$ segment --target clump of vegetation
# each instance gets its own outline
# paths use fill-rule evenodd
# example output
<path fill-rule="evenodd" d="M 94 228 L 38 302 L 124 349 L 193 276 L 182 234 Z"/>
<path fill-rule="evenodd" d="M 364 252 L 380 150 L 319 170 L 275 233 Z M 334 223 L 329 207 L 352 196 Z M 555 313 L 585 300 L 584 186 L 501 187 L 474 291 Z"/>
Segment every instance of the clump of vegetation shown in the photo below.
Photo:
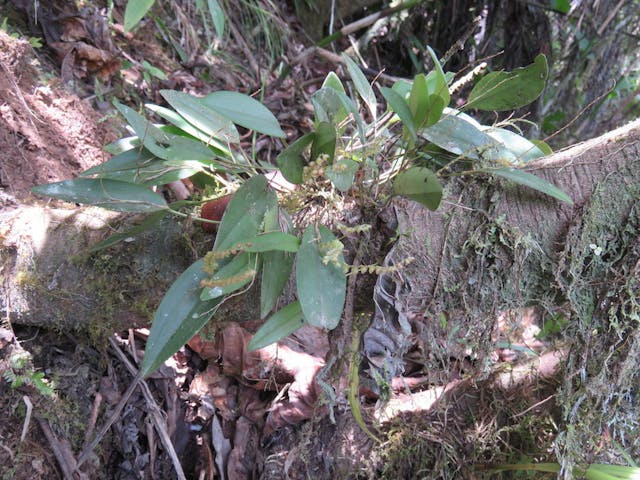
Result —
<path fill-rule="evenodd" d="M 160 219 L 169 214 L 207 221 L 184 211 L 192 202 L 167 203 L 164 197 L 148 188 L 190 177 L 200 185 L 229 185 L 231 179 L 240 184 L 220 223 L 212 252 L 195 263 L 174 283 L 156 312 L 141 373 L 147 376 L 198 332 L 227 297 L 237 294 L 261 276 L 261 318 L 266 318 L 274 307 L 295 265 L 297 300 L 270 317 L 255 336 L 249 348 L 260 348 L 278 340 L 306 324 L 333 330 L 340 321 L 346 294 L 348 267 L 343 256 L 343 241 L 319 221 L 307 221 L 300 238 L 295 234 L 289 215 L 309 204 L 340 204 L 349 198 L 379 209 L 395 194 L 417 201 L 433 211 L 439 207 L 442 196 L 442 180 L 450 176 L 491 174 L 520 183 L 567 202 L 572 202 L 562 191 L 518 167 L 549 152 L 548 147 L 499 126 L 483 126 L 462 111 L 448 108 L 451 98 L 448 87 L 453 74 L 445 74 L 434 52 L 430 51 L 435 68 L 427 75 L 418 74 L 412 82 L 399 81 L 391 88 L 379 87 L 387 108 L 379 108 L 377 96 L 357 65 L 346 55 L 342 58 L 355 92 L 351 96 L 336 74 L 331 72 L 311 99 L 315 110 L 315 129 L 290 144 L 277 158 L 278 170 L 293 187 L 278 194 L 264 173 L 277 168 L 255 160 L 233 147 L 240 141 L 236 125 L 278 138 L 285 137 L 275 117 L 255 99 L 235 92 L 214 92 L 202 98 L 171 90 L 160 91 L 171 108 L 148 104 L 146 108 L 169 123 L 158 127 L 128 106 L 115 104 L 136 135 L 119 140 L 107 148 L 116 155 L 106 163 L 83 172 L 79 178 L 34 188 L 36 193 L 121 211 L 150 213 L 148 219 L 132 231 L 117 234 L 95 246 L 96 251 L 155 226 Z M 532 65 L 509 72 L 492 72 L 479 81 L 469 96 L 468 109 L 505 110 L 523 106 L 541 94 L 547 74 L 546 60 L 541 54 Z M 287 203 L 294 211 L 285 211 L 279 204 Z"/>
<path fill-rule="evenodd" d="M 35 371 L 31 366 L 31 355 L 27 352 L 23 350 L 16 350 L 9 358 L 8 368 L 2 373 L 2 377 L 7 381 L 12 388 L 16 389 L 25 386 L 31 386 L 43 396 L 51 396 L 54 390 L 45 377 L 45 373 Z"/>

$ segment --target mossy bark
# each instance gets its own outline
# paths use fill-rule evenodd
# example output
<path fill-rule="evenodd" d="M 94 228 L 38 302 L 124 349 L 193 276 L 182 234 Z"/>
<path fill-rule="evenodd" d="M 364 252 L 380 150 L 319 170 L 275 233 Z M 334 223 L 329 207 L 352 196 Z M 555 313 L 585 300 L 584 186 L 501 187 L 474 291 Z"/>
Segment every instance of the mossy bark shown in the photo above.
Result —
<path fill-rule="evenodd" d="M 117 329 L 148 325 L 156 306 L 173 281 L 196 258 L 198 245 L 189 239 L 188 227 L 172 219 L 163 220 L 156 229 L 110 248 L 94 253 L 88 253 L 89 248 L 115 231 L 116 226 L 123 231 L 140 219 L 94 208 L 63 209 L 34 205 L 23 205 L 2 213 L 3 234 L 1 255 L 3 279 L 0 306 L 12 323 L 42 326 L 62 330 L 77 330 L 102 338 Z"/>

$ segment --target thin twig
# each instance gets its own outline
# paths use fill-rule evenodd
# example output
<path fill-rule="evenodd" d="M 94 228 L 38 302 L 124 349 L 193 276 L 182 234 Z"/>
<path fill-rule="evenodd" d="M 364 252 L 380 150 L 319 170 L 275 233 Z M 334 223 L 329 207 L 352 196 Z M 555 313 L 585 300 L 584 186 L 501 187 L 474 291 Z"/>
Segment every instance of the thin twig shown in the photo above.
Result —
<path fill-rule="evenodd" d="M 576 116 L 569 122 L 561 128 L 552 134 L 546 137 L 543 141 L 546 143 L 552 138 L 556 136 L 568 128 L 574 123 L 589 109 L 595 104 L 607 96 L 615 87 L 615 81 L 613 87 L 602 94 L 591 102 L 586 106 L 580 110 Z"/>
<path fill-rule="evenodd" d="M 154 398 L 146 382 L 140 378 L 140 386 L 150 411 L 156 430 L 160 437 L 162 443 L 170 457 L 179 480 L 187 480 L 172 442 L 166 428 L 164 419 L 161 413 L 160 408 Z M 138 378 L 139 374 L 136 368 L 122 351 L 112 336 L 109 340 L 116 354 L 132 375 Z"/>
<path fill-rule="evenodd" d="M 123 395 L 113 412 L 107 421 L 99 431 L 91 443 L 85 447 L 78 458 L 77 467 L 78 468 L 86 461 L 91 453 L 97 446 L 104 437 L 112 425 L 119 419 L 123 409 L 137 386 L 142 380 L 142 376 L 138 374 L 133 379 L 130 385 Z"/>
<path fill-rule="evenodd" d="M 87 446 L 94 432 L 100 407 L 102 403 L 103 398 L 100 392 L 97 392 L 95 397 L 90 415 L 88 424 L 84 439 L 83 446 Z"/>
<path fill-rule="evenodd" d="M 88 478 L 86 474 L 78 470 L 79 465 L 74 458 L 69 445 L 58 440 L 46 420 L 36 416 L 36 418 L 57 460 L 65 480 L 85 480 Z"/>
<path fill-rule="evenodd" d="M 343 37 L 351 34 L 361 29 L 371 25 L 380 19 L 410 8 L 418 4 L 424 0 L 409 0 L 394 7 L 390 7 L 353 22 L 319 41 L 317 44 L 319 47 L 323 47 Z"/>

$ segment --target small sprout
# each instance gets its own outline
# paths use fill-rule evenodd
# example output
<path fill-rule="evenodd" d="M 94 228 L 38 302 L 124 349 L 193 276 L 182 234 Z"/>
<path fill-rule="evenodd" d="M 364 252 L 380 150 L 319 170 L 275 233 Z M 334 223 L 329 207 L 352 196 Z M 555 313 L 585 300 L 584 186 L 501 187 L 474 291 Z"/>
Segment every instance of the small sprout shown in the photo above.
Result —
<path fill-rule="evenodd" d="M 594 255 L 600 257 L 603 252 L 603 248 L 593 243 L 589 245 L 589 248 L 593 251 Z"/>

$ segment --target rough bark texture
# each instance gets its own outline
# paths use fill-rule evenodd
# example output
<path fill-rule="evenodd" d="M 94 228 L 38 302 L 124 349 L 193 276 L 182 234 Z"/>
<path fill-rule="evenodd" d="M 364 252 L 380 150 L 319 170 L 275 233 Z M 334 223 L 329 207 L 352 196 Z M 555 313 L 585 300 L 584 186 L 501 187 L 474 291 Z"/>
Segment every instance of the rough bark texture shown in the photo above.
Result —
<path fill-rule="evenodd" d="M 454 366 L 473 361 L 473 367 L 465 371 L 480 379 L 490 371 L 490 352 L 494 349 L 496 321 L 501 313 L 535 305 L 544 321 L 561 316 L 567 320 L 562 342 L 569 347 L 563 387 L 557 403 L 563 407 L 565 427 L 556 445 L 568 479 L 574 461 L 592 462 L 596 451 L 583 446 L 594 444 L 593 432 L 599 432 L 606 415 L 620 423 L 609 423 L 619 439 L 630 435 L 638 400 L 623 393 L 638 388 L 638 376 L 634 367 L 640 355 L 640 342 L 635 326 L 640 314 L 639 260 L 640 256 L 640 224 L 636 202 L 640 193 L 640 122 L 635 122 L 602 137 L 580 144 L 530 165 L 527 169 L 571 194 L 575 205 L 563 204 L 534 191 L 489 178 L 450 185 L 443 209 L 433 213 L 412 202 L 398 201 L 395 205 L 401 236 L 385 262 L 392 266 L 411 256 L 416 259 L 411 265 L 379 278 L 376 293 L 377 311 L 370 330 L 365 334 L 365 350 L 375 373 L 388 379 L 400 372 L 406 352 L 417 347 L 421 364 L 427 372 L 454 372 Z M 437 384 L 448 379 L 434 377 Z"/>
<path fill-rule="evenodd" d="M 592 255 L 591 244 L 605 246 L 607 232 L 624 228 L 635 200 L 640 183 L 640 149 L 638 141 L 640 123 L 636 122 L 599 138 L 580 144 L 530 165 L 528 170 L 569 193 L 575 205 L 566 204 L 532 190 L 489 178 L 483 178 L 451 184 L 442 208 L 434 213 L 414 202 L 399 199 L 394 206 L 398 219 L 400 237 L 387 259 L 387 264 L 396 265 L 409 256 L 416 260 L 398 273 L 381 276 L 378 287 L 392 294 L 399 319 L 392 337 L 397 348 L 403 330 L 407 339 L 412 334 L 408 327 L 410 321 L 425 334 L 436 335 L 443 314 L 468 338 L 489 338 L 494 325 L 486 318 L 495 318 L 499 311 L 536 304 L 551 309 L 558 306 L 558 298 L 567 288 L 563 265 L 570 251 L 574 262 Z M 383 354 L 375 341 L 367 348 L 370 356 Z M 400 358 L 406 349 L 388 349 L 389 354 Z M 395 323 L 382 321 L 373 325 L 384 329 Z M 385 304 L 383 298 L 377 304 Z"/>

